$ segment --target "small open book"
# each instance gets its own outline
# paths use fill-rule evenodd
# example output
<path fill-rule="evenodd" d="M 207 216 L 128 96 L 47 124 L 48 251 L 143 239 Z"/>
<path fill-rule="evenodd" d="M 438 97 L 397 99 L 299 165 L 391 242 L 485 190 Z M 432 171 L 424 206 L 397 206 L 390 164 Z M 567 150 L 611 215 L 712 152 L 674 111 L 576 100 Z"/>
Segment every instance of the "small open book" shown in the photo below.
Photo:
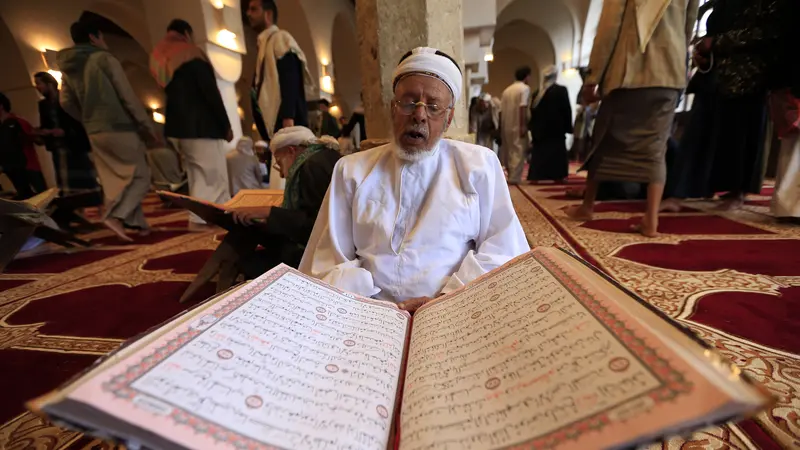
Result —
<path fill-rule="evenodd" d="M 278 206 L 282 204 L 284 191 L 280 190 L 256 189 L 241 190 L 230 200 L 223 204 L 216 204 L 197 198 L 165 191 L 156 192 L 162 200 L 171 202 L 175 205 L 188 210 L 194 213 L 205 221 L 229 230 L 235 225 L 232 217 L 225 210 L 232 208 Z"/>
<path fill-rule="evenodd" d="M 58 391 L 32 401 L 28 406 L 59 423 L 102 437 L 153 449 L 494 449 L 514 447 L 541 449 L 588 449 L 632 446 L 755 413 L 772 402 L 769 396 L 695 338 L 568 252 L 540 247 L 464 287 L 423 307 L 412 317 L 392 304 L 354 296 L 282 266 L 230 293 L 214 298 L 125 346 Z"/>

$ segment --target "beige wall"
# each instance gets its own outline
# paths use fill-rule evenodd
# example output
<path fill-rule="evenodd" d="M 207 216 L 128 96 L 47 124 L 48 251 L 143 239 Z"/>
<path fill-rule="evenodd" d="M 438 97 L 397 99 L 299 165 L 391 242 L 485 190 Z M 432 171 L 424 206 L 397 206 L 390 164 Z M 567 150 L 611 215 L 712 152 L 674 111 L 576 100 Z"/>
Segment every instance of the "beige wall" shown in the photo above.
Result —
<path fill-rule="evenodd" d="M 339 13 L 334 22 L 332 41 L 332 55 L 335 89 L 334 98 L 345 116 L 349 116 L 354 108 L 360 103 L 361 85 L 361 80 L 358 44 L 354 25 L 344 13 Z"/>
<path fill-rule="evenodd" d="M 533 92 L 538 84 L 538 76 L 539 68 L 533 57 L 526 53 L 514 48 L 505 48 L 499 50 L 494 53 L 494 61 L 489 64 L 489 83 L 484 86 L 484 91 L 499 98 L 506 87 L 515 81 L 514 75 L 517 68 L 527 65 L 532 68 L 532 74 L 530 84 Z"/>

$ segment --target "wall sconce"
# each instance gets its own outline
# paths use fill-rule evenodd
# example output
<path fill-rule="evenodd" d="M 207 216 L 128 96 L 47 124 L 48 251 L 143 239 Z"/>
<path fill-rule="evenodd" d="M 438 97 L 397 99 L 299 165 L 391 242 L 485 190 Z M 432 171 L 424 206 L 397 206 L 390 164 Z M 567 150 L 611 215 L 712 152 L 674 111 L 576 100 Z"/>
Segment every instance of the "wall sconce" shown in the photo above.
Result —
<path fill-rule="evenodd" d="M 211 3 L 214 8 L 220 10 L 224 8 L 225 6 L 225 4 L 223 0 L 211 0 Z"/>
<path fill-rule="evenodd" d="M 331 73 L 330 64 L 326 64 L 327 62 L 327 58 L 320 62 L 322 63 L 322 73 L 323 75 L 320 80 L 321 82 L 321 90 L 326 93 L 330 94 L 334 94 L 334 87 L 332 78 Z"/>
<path fill-rule="evenodd" d="M 329 109 L 329 113 L 335 117 L 339 117 L 341 113 L 341 111 L 338 105 L 331 105 Z"/>
<path fill-rule="evenodd" d="M 159 112 L 154 110 L 152 114 L 152 115 L 154 122 L 161 124 L 165 124 L 166 120 L 165 121 L 165 117 L 163 114 Z"/>
<path fill-rule="evenodd" d="M 493 53 L 488 53 L 484 55 L 484 61 L 488 62 L 492 62 L 494 59 Z"/>
<path fill-rule="evenodd" d="M 217 33 L 217 43 L 222 46 L 229 49 L 234 50 L 238 50 L 238 44 L 236 40 L 237 37 L 236 34 L 224 28 Z"/>
<path fill-rule="evenodd" d="M 255 123 L 253 123 L 251 127 L 251 129 L 253 132 L 257 132 L 258 131 L 257 127 Z"/>
<path fill-rule="evenodd" d="M 237 107 L 237 112 L 240 118 L 240 119 L 244 119 L 244 115 L 245 115 L 244 109 L 240 106 Z"/>
<path fill-rule="evenodd" d="M 57 51 L 49 49 L 45 49 L 45 50 L 41 52 L 41 56 L 48 73 L 53 76 L 56 80 L 60 89 L 61 86 L 62 78 L 62 73 L 58 70 L 58 66 L 56 61 Z"/>
<path fill-rule="evenodd" d="M 575 68 L 571 67 L 567 67 L 567 63 L 566 62 L 562 62 L 562 74 L 565 76 L 570 77 L 576 75 L 579 71 Z"/>

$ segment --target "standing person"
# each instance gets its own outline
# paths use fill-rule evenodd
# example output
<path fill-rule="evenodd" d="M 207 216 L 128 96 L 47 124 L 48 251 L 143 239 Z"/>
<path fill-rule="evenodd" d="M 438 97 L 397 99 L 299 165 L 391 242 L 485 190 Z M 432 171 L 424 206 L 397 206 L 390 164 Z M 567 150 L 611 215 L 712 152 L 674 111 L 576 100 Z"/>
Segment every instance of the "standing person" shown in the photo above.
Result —
<path fill-rule="evenodd" d="M 585 165 L 588 170 L 587 187 L 582 205 L 567 209 L 567 215 L 578 220 L 591 220 L 598 187 L 600 181 L 628 181 L 648 184 L 646 211 L 641 223 L 636 229 L 644 236 L 653 237 L 658 235 L 658 213 L 666 178 L 665 154 L 680 90 L 685 89 L 687 68 L 686 54 L 697 16 L 698 0 L 660 0 L 630 1 L 605 2 L 590 59 L 590 71 L 583 89 L 583 102 L 590 103 L 602 99 L 595 126 L 591 153 Z"/>
<path fill-rule="evenodd" d="M 490 94 L 486 93 L 479 97 L 472 113 L 470 129 L 476 134 L 476 144 L 490 149 L 494 152 L 494 142 L 498 128 L 499 122 L 498 112 L 492 102 L 492 98 Z"/>
<path fill-rule="evenodd" d="M 338 139 L 341 133 L 337 120 L 329 111 L 330 103 L 327 99 L 321 99 L 319 102 L 319 108 L 321 112 L 321 119 L 320 136 L 330 136 Z"/>
<path fill-rule="evenodd" d="M 261 170 L 259 161 L 254 151 L 254 144 L 252 139 L 245 136 L 240 139 L 235 149 L 230 150 L 226 156 L 228 176 L 230 183 L 230 192 L 233 197 L 242 189 L 259 189 L 263 188 L 262 181 L 263 176 Z"/>
<path fill-rule="evenodd" d="M 57 179 L 57 184 L 62 194 L 67 194 L 71 191 L 90 190 L 98 189 L 95 170 L 90 158 L 91 146 L 88 136 L 80 122 L 66 113 L 59 103 L 60 94 L 57 81 L 52 75 L 46 72 L 39 72 L 34 75 L 35 86 L 38 92 L 44 97 L 38 104 L 40 122 L 39 139 L 52 155 Z"/>
<path fill-rule="evenodd" d="M 557 84 L 558 70 L 555 66 L 550 66 L 542 72 L 542 87 L 537 94 L 532 104 L 531 111 L 531 119 L 529 125 L 533 142 L 533 147 L 531 151 L 531 161 L 527 179 L 533 182 L 545 180 L 560 181 L 566 181 L 569 170 L 568 154 L 565 141 L 566 135 L 573 132 L 572 123 L 572 113 L 567 88 Z"/>
<path fill-rule="evenodd" d="M 258 50 L 256 68 L 251 90 L 251 100 L 255 123 L 262 138 L 268 140 L 281 128 L 295 126 L 308 126 L 308 110 L 306 102 L 306 88 L 315 85 L 307 68 L 307 62 L 304 53 L 290 33 L 277 27 L 278 10 L 274 0 L 249 0 L 247 15 L 251 27 L 258 33 Z M 264 155 L 267 168 L 271 167 L 271 153 Z"/>
<path fill-rule="evenodd" d="M 506 88 L 502 94 L 500 115 L 502 144 L 500 150 L 500 162 L 507 171 L 509 184 L 520 184 L 525 161 L 525 155 L 529 147 L 528 136 L 528 109 L 530 97 L 530 90 L 529 83 L 531 71 L 530 67 L 525 66 L 516 70 L 515 77 L 516 81 Z"/>
<path fill-rule="evenodd" d="M 65 111 L 82 122 L 91 142 L 96 167 L 104 195 L 104 207 L 103 224 L 124 241 L 133 241 L 125 232 L 124 227 L 138 228 L 145 234 L 150 228 L 143 213 L 142 202 L 149 190 L 151 174 L 146 159 L 146 147 L 142 137 L 159 145 L 163 140 L 155 134 L 151 121 L 142 104 L 136 97 L 119 61 L 109 52 L 101 31 L 94 24 L 76 22 L 69 29 L 75 46 L 59 51 L 57 59 L 63 75 L 60 102 Z"/>
<path fill-rule="evenodd" d="M 150 69 L 157 82 L 165 89 L 167 99 L 165 133 L 182 156 L 189 181 L 189 192 L 191 196 L 213 203 L 222 204 L 230 199 L 225 142 L 233 141 L 233 133 L 225 107 L 218 88 L 213 68 L 205 53 L 193 43 L 193 30 L 189 23 L 180 19 L 175 19 L 169 24 L 165 38 L 156 45 L 150 59 Z M 192 213 L 189 220 L 189 230 L 203 231 L 208 229 L 204 221 Z"/>
<path fill-rule="evenodd" d="M 767 91 L 771 86 L 775 72 L 782 59 L 779 55 L 781 22 L 792 16 L 786 12 L 797 0 L 717 0 L 707 22 L 708 34 L 696 44 L 694 58 L 699 70 L 694 76 L 690 85 L 695 96 L 690 121 L 681 141 L 680 154 L 677 161 L 674 197 L 665 202 L 664 208 L 674 210 L 679 208 L 678 199 L 693 198 L 713 198 L 717 192 L 727 192 L 719 209 L 728 210 L 742 207 L 746 193 L 759 194 L 762 188 L 767 126 Z M 797 59 L 796 46 L 795 52 L 786 56 L 787 60 Z"/>
<path fill-rule="evenodd" d="M 33 130 L 29 123 L 11 112 L 11 103 L 7 96 L 0 92 L 0 165 L 14 186 L 16 193 L 15 200 L 24 200 L 47 190 L 33 142 L 34 136 Z"/>

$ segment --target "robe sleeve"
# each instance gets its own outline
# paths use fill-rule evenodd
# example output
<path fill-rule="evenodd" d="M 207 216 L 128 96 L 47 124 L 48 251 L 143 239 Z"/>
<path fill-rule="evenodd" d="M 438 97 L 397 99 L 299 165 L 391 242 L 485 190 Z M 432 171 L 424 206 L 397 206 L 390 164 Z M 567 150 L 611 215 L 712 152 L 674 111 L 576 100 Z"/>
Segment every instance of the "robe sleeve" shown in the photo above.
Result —
<path fill-rule="evenodd" d="M 480 232 L 475 244 L 476 250 L 470 250 L 456 273 L 452 275 L 440 293 L 446 294 L 462 287 L 484 274 L 501 266 L 516 257 L 529 252 L 530 248 L 521 225 L 514 209 L 502 169 L 496 156 L 492 155 L 488 162 L 491 167 L 484 178 L 475 182 L 480 208 Z"/>
<path fill-rule="evenodd" d="M 375 286 L 371 273 L 362 267 L 356 253 L 353 234 L 353 197 L 355 188 L 347 183 L 344 176 L 343 160 L 339 160 L 335 167 L 331 183 L 322 205 L 299 268 L 301 272 L 319 279 L 343 290 L 367 297 L 374 297 L 381 290 Z"/>

